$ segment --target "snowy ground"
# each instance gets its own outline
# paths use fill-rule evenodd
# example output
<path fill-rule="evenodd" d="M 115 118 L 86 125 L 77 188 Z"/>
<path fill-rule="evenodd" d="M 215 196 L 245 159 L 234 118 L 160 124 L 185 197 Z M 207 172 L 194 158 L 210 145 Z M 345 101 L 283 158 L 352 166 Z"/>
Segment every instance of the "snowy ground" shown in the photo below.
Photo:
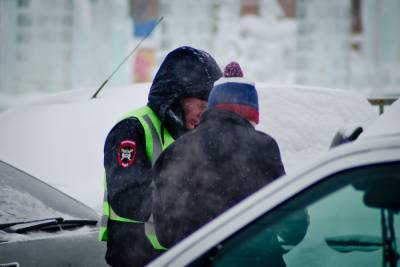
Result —
<path fill-rule="evenodd" d="M 5 161 L 33 175 L 98 210 L 101 210 L 104 172 L 102 165 L 104 140 L 110 129 L 124 113 L 146 104 L 149 84 L 137 84 L 121 87 L 106 87 L 97 99 L 91 100 L 94 89 L 83 89 L 64 92 L 42 98 L 28 104 L 10 109 L 0 113 L 0 159 Z M 376 110 L 371 107 L 364 97 L 353 92 L 338 90 L 262 84 L 257 84 L 260 101 L 260 124 L 257 128 L 275 137 L 281 149 L 282 156 L 287 172 L 296 166 L 327 151 L 330 143 L 338 128 L 348 124 L 357 124 L 366 127 L 378 117 Z"/>

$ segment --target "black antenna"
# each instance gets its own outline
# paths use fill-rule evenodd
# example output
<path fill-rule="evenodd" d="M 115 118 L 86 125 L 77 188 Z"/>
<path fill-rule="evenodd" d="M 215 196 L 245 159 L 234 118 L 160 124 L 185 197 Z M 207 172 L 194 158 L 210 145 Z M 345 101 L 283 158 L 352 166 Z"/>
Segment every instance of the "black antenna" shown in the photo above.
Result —
<path fill-rule="evenodd" d="M 163 19 L 163 17 L 161 17 L 156 23 L 152 29 L 145 35 L 135 47 L 124 59 L 111 74 L 101 85 L 97 90 L 95 93 L 91 98 L 92 99 L 96 98 L 99 93 L 101 90 L 107 83 L 111 78 L 119 69 L 126 61 L 136 50 L 141 44 L 153 31 Z"/>

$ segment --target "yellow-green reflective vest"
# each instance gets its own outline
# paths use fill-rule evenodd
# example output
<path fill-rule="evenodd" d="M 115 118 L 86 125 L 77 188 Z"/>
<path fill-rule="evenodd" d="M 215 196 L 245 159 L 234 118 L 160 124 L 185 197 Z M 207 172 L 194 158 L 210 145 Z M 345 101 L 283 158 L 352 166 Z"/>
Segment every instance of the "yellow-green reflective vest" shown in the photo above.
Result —
<path fill-rule="evenodd" d="M 153 111 L 147 106 L 144 107 L 127 113 L 121 120 L 130 117 L 136 117 L 140 122 L 144 129 L 146 149 L 146 154 L 150 161 L 154 164 L 161 152 L 175 141 L 166 129 L 164 131 L 164 143 L 161 142 L 161 122 Z M 107 241 L 108 237 L 107 226 L 108 220 L 130 223 L 145 223 L 145 234 L 154 248 L 160 250 L 165 250 L 165 248 L 161 245 L 157 239 L 152 221 L 145 222 L 137 221 L 119 216 L 115 213 L 108 202 L 107 181 L 105 176 L 105 183 L 104 187 L 105 189 L 103 203 L 103 215 L 101 219 L 99 234 L 99 241 Z"/>

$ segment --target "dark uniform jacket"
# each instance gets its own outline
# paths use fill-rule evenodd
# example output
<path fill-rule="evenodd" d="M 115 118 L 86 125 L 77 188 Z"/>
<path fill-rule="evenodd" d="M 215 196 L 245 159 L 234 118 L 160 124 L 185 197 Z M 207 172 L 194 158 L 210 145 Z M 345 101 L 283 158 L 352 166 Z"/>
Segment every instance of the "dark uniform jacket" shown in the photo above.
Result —
<path fill-rule="evenodd" d="M 148 220 L 151 213 L 152 199 L 150 170 L 152 166 L 150 161 L 146 155 L 144 129 L 137 118 L 129 117 L 116 124 L 107 136 L 104 148 L 104 165 L 106 173 L 108 194 L 108 201 L 112 208 L 119 216 L 143 222 Z M 157 73 L 150 90 L 148 101 L 148 106 L 155 112 L 162 124 L 162 132 L 165 127 L 175 139 L 187 131 L 184 125 L 184 115 L 179 101 L 185 97 L 195 97 L 206 100 L 214 83 L 222 74 L 216 62 L 205 52 L 189 47 L 181 47 L 168 54 Z M 142 266 L 158 255 L 144 234 L 144 224 L 139 224 L 120 222 L 108 220 L 108 237 L 106 259 L 111 266 Z M 127 164 L 122 166 L 119 157 L 121 157 L 120 145 L 123 141 L 136 144 L 135 152 L 130 155 L 134 158 Z"/>
<path fill-rule="evenodd" d="M 232 112 L 221 110 L 213 109 L 204 113 L 202 121 L 198 127 L 180 138 L 163 152 L 158 159 L 154 168 L 153 178 L 155 183 L 155 189 L 153 193 L 153 213 L 157 236 L 163 246 L 170 247 L 189 235 L 197 229 L 257 190 L 271 182 L 285 173 L 277 143 L 272 137 L 264 133 L 257 131 L 249 121 Z"/>

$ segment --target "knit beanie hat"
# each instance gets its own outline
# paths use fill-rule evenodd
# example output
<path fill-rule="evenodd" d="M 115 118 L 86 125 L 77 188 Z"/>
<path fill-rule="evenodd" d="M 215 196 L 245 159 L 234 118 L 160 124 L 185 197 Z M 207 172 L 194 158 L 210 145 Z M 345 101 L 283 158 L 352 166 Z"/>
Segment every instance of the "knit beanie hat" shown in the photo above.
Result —
<path fill-rule="evenodd" d="M 259 123 L 258 95 L 254 83 L 243 78 L 243 73 L 238 62 L 231 62 L 225 67 L 224 76 L 215 82 L 213 88 L 210 93 L 208 101 L 208 108 L 211 109 L 215 108 L 220 109 L 227 110 L 234 112 L 252 122 Z"/>

